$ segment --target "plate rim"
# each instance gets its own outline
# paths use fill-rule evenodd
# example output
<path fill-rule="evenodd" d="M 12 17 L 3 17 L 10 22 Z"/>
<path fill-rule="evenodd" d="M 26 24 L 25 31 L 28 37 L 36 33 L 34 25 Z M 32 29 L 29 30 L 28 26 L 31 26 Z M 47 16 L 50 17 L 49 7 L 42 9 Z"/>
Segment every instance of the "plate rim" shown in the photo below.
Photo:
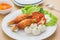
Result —
<path fill-rule="evenodd" d="M 15 5 L 20 6 L 32 5 L 33 5 L 41 4 L 45 1 L 43 0 L 42 1 L 35 4 L 21 4 L 17 2 L 16 2 L 13 0 L 12 1 Z"/>
<path fill-rule="evenodd" d="M 30 3 L 26 4 L 22 4 L 20 3 L 15 0 L 14 0 L 15 2 L 21 5 L 30 5 L 31 3 L 29 4 Z M 43 0 L 40 1 L 35 3 L 32 3 L 33 4 L 32 5 L 42 2 Z"/>

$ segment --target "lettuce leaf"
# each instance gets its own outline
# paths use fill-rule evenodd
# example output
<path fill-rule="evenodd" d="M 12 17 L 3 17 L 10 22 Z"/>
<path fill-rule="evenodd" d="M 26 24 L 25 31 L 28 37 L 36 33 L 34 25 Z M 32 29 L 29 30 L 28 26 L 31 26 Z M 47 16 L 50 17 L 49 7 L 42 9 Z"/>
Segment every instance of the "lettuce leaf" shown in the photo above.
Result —
<path fill-rule="evenodd" d="M 52 14 L 53 13 L 47 14 L 50 15 L 51 20 L 49 22 L 44 25 L 48 26 L 54 26 L 57 22 L 58 19 L 53 15 Z"/>
<path fill-rule="evenodd" d="M 37 6 L 29 5 L 27 7 L 26 5 L 23 9 L 22 7 L 22 12 L 25 14 L 32 14 L 34 12 L 39 12 L 40 8 L 40 7 L 36 5 Z"/>

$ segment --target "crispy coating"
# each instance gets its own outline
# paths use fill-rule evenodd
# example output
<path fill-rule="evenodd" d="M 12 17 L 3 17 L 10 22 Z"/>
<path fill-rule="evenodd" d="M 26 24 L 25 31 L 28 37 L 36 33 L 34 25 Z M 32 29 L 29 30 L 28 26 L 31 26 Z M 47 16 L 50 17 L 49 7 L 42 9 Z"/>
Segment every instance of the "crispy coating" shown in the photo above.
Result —
<path fill-rule="evenodd" d="M 23 29 L 28 26 L 31 25 L 32 21 L 32 19 L 26 19 L 22 21 L 17 24 L 17 26 L 21 29 Z"/>
<path fill-rule="evenodd" d="M 17 17 L 9 22 L 8 21 L 8 25 L 15 24 L 23 20 L 31 17 L 32 16 L 27 14 L 23 14 L 18 16 Z"/>

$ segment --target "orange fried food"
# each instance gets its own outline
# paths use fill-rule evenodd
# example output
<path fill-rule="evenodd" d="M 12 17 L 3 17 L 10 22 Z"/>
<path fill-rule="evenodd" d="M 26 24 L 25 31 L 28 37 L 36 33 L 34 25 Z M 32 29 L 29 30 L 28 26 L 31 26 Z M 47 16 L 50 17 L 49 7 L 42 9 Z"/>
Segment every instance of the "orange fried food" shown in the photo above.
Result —
<path fill-rule="evenodd" d="M 32 16 L 27 14 L 23 14 L 16 17 L 16 18 L 9 22 L 8 21 L 8 25 L 15 24 L 23 20 L 31 17 Z"/>
<path fill-rule="evenodd" d="M 23 29 L 28 26 L 32 24 L 32 19 L 26 19 L 22 21 L 17 24 L 16 26 L 18 26 L 18 28 Z"/>

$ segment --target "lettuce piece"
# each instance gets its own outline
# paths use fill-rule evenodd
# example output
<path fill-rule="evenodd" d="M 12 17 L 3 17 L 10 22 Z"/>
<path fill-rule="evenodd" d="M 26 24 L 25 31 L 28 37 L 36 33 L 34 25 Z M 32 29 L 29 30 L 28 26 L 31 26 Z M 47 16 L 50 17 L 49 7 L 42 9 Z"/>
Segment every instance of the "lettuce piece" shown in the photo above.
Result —
<path fill-rule="evenodd" d="M 28 9 L 27 12 L 27 13 L 32 14 L 34 12 L 39 12 L 40 8 L 41 7 L 32 7 Z"/>
<path fill-rule="evenodd" d="M 34 6 L 30 5 L 27 5 L 29 6 L 25 6 L 24 9 L 27 10 L 32 7 Z"/>
<path fill-rule="evenodd" d="M 49 12 L 48 11 L 43 9 L 44 8 L 40 8 L 40 9 L 39 13 L 40 12 L 43 14 L 48 14 Z"/>
<path fill-rule="evenodd" d="M 23 13 L 23 14 L 27 14 L 27 10 L 32 7 L 34 6 L 30 5 L 27 5 L 29 6 L 25 6 L 25 7 L 21 9 Z"/>
<path fill-rule="evenodd" d="M 42 9 L 41 7 L 39 12 L 44 13 L 43 7 Z"/>
<path fill-rule="evenodd" d="M 37 6 L 29 5 L 27 6 L 25 6 L 25 7 L 21 9 L 24 15 L 25 14 L 32 14 L 34 12 L 39 12 L 40 8 L 40 6 L 36 5 Z"/>
<path fill-rule="evenodd" d="M 47 14 L 50 15 L 51 19 L 48 23 L 44 24 L 47 26 L 54 26 L 56 24 L 58 19 L 53 15 L 52 14 L 53 13 Z"/>
<path fill-rule="evenodd" d="M 22 10 L 23 14 L 27 12 L 26 11 L 25 8 L 20 9 Z"/>
<path fill-rule="evenodd" d="M 43 13 L 45 14 L 49 14 L 50 13 L 46 10 L 45 9 Z"/>

